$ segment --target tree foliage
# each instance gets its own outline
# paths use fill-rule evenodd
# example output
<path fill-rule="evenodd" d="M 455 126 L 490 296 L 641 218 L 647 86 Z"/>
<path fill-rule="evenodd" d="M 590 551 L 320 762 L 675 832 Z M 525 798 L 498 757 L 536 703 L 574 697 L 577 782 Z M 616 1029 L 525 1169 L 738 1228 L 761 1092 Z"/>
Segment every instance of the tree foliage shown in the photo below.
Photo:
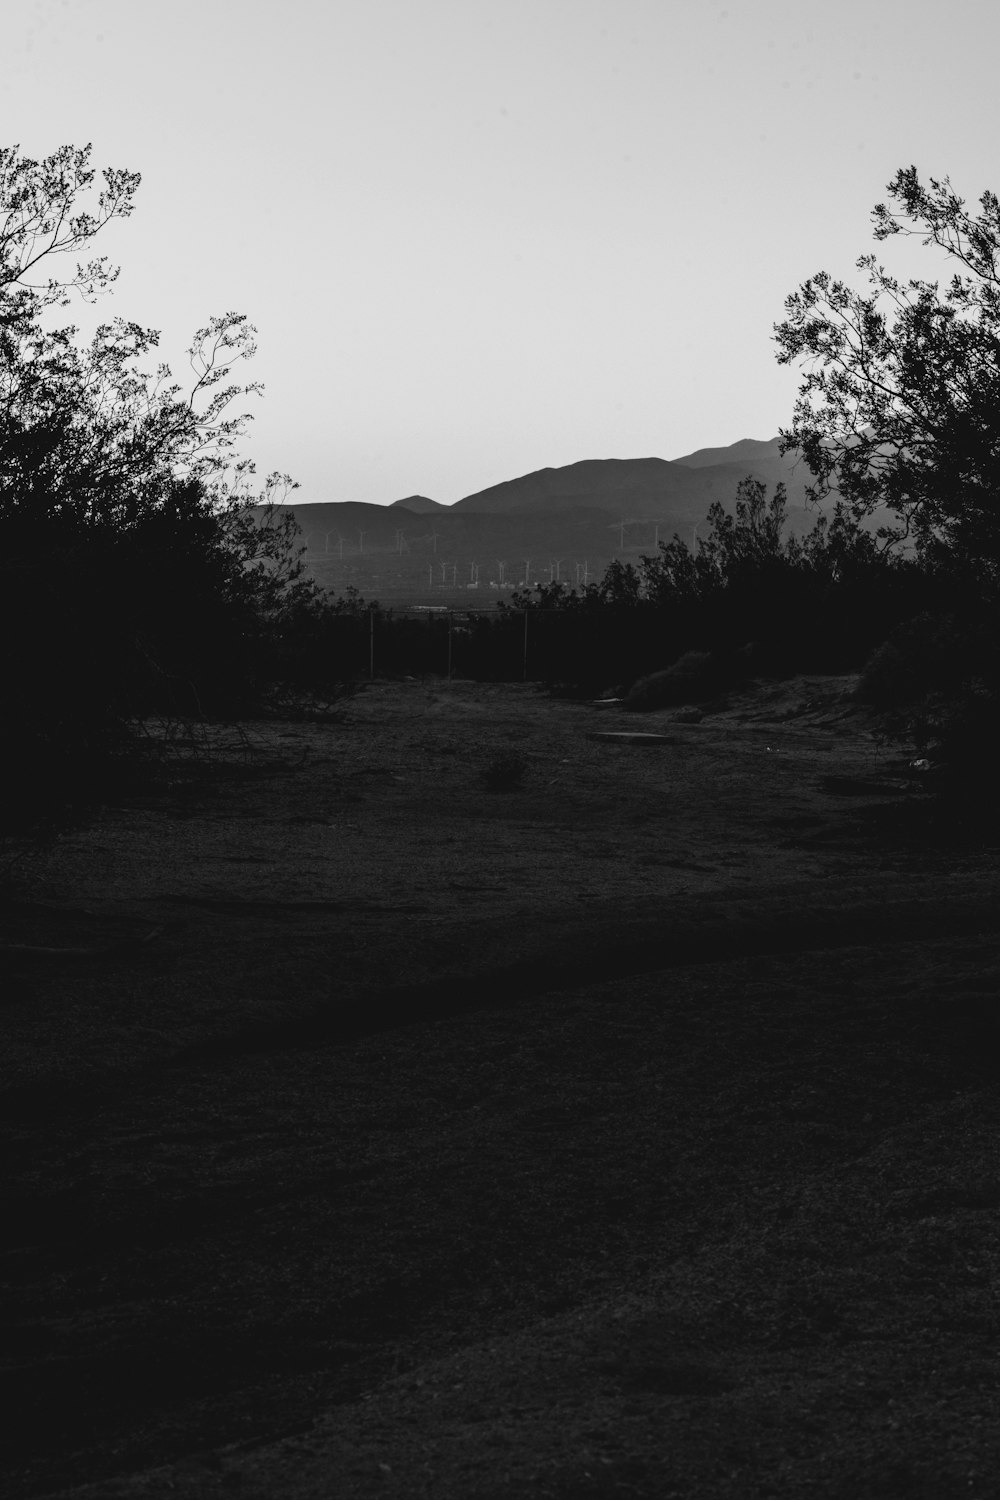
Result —
<path fill-rule="evenodd" d="M 41 161 L 28 158 L 16 146 L 0 150 L 0 611 L 5 647 L 6 724 L 0 739 L 7 785 L 41 767 L 78 767 L 138 714 L 243 705 L 286 653 L 282 635 L 323 613 L 318 591 L 301 576 L 294 523 L 274 507 L 294 486 L 287 475 L 272 474 L 258 487 L 253 465 L 236 451 L 251 415 L 236 404 L 262 389 L 239 373 L 255 351 L 253 327 L 240 312 L 222 314 L 197 331 L 188 350 L 190 376 L 184 385 L 156 355 L 159 333 L 119 317 L 100 324 L 87 344 L 60 315 L 77 298 L 90 303 L 111 290 L 118 273 L 103 257 L 85 259 L 106 224 L 130 216 L 140 179 L 134 172 L 108 168 L 98 188 L 87 148 L 63 147 Z"/>
<path fill-rule="evenodd" d="M 870 286 L 864 294 L 822 272 L 802 285 L 786 302 L 786 320 L 776 328 L 780 362 L 802 361 L 806 370 L 790 429 L 782 435 L 783 449 L 799 448 L 824 489 L 836 484 L 854 521 L 886 505 L 892 522 L 881 528 L 882 544 L 910 543 L 922 570 L 923 600 L 888 636 L 863 675 L 862 688 L 868 700 L 891 716 L 897 731 L 939 756 L 951 788 L 981 793 L 990 775 L 1000 717 L 1000 665 L 996 645 L 1000 615 L 1000 201 L 985 191 L 972 211 L 944 177 L 923 182 L 913 166 L 899 170 L 872 216 L 876 241 L 912 235 L 941 252 L 951 274 L 947 281 L 895 278 L 870 253 L 857 261 Z"/>
<path fill-rule="evenodd" d="M 255 330 L 243 314 L 232 312 L 213 318 L 196 333 L 188 349 L 191 378 L 183 387 L 163 361 L 148 369 L 145 363 L 159 345 L 159 332 L 120 318 L 99 325 L 88 346 L 80 347 L 75 325 L 52 327 L 46 313 L 69 306 L 74 295 L 92 302 L 111 289 L 119 271 L 102 258 L 93 259 L 63 277 L 51 274 L 50 261 L 85 248 L 108 222 L 131 215 L 139 174 L 108 169 L 93 208 L 78 208 L 77 199 L 94 191 L 89 149 L 65 146 L 41 162 L 21 157 L 16 146 L 0 151 L 0 377 L 0 521 L 61 522 L 75 529 L 97 527 L 121 532 L 161 504 L 175 479 L 199 481 L 217 505 L 247 504 L 253 464 L 234 460 L 234 449 L 250 418 L 249 412 L 230 413 L 235 399 L 261 392 L 260 383 L 234 380 L 234 369 L 253 357 Z M 286 476 L 271 476 L 269 489 L 292 485 Z"/>
<path fill-rule="evenodd" d="M 870 288 L 864 293 L 822 271 L 786 299 L 784 321 L 775 326 L 780 364 L 803 363 L 805 370 L 790 429 L 782 432 L 782 450 L 800 449 L 823 494 L 836 485 L 854 519 L 869 515 L 879 506 L 887 507 L 893 519 L 880 532 L 886 546 L 909 539 L 926 562 L 956 570 L 995 591 L 1000 575 L 1000 205 L 992 191 L 981 194 L 978 213 L 970 211 L 946 178 L 923 184 L 913 166 L 900 170 L 888 187 L 889 203 L 876 205 L 872 215 L 876 241 L 912 234 L 941 251 L 953 270 L 949 281 L 896 278 L 870 253 L 857 260 Z"/>
<path fill-rule="evenodd" d="M 96 233 L 113 219 L 129 217 L 140 181 L 138 174 L 122 170 L 105 169 L 104 185 L 92 210 L 78 206 L 79 195 L 92 190 L 95 173 L 89 164 L 91 148 L 63 147 L 41 162 L 20 155 L 19 145 L 0 149 L 0 209 L 4 216 L 0 229 L 0 289 L 4 297 L 0 313 L 0 328 L 30 334 L 45 308 L 69 306 L 73 291 L 89 301 L 108 289 L 119 273 L 102 257 L 76 267 L 74 275 L 35 280 L 41 261 L 89 247 Z"/>

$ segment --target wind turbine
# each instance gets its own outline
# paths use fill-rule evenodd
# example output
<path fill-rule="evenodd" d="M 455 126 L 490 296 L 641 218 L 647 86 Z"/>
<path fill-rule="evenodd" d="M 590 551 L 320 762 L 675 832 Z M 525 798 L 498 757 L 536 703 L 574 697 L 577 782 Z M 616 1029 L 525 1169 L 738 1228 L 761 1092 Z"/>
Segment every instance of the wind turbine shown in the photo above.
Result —
<path fill-rule="evenodd" d="M 505 561 L 497 559 L 499 572 L 499 586 L 502 587 L 505 585 Z"/>
<path fill-rule="evenodd" d="M 358 528 L 358 533 L 360 541 L 359 546 L 360 555 L 364 555 L 363 546 L 366 533 L 362 528 Z"/>

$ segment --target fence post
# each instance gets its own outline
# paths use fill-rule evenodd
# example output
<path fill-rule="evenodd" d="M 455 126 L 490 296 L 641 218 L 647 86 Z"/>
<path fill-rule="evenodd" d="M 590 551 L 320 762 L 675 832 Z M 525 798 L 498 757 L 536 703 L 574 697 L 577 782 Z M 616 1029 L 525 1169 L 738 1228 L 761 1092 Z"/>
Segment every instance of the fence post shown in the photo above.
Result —
<path fill-rule="evenodd" d="M 452 629 L 453 613 L 449 609 L 448 614 L 447 651 L 447 674 L 449 683 L 452 679 Z"/>
<path fill-rule="evenodd" d="M 374 682 L 375 672 L 375 611 L 372 609 L 369 610 L 370 638 L 369 645 L 369 663 L 370 679 Z"/>
<path fill-rule="evenodd" d="M 530 611 L 525 607 L 524 614 L 523 657 L 523 665 L 522 680 L 527 681 L 528 655 L 528 624 Z"/>

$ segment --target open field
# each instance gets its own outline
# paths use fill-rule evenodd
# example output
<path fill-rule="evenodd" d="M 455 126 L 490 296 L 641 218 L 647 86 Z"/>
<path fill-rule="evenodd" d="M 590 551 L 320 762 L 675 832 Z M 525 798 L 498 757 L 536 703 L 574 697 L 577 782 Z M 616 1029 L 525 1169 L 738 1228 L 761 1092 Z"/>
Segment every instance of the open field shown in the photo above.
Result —
<path fill-rule="evenodd" d="M 101 1497 L 516 1497 L 992 1498 L 1000 1461 L 1000 1114 L 997 1091 L 1000 918 L 996 832 L 945 821 L 897 751 L 880 744 L 841 677 L 759 685 L 700 718 L 671 710 L 635 718 L 520 686 L 422 681 L 372 684 L 328 720 L 209 728 L 196 758 L 181 748 L 141 785 L 43 844 L 5 845 L 3 1125 L 12 1162 L 5 1228 L 4 1496 Z M 487 791 L 490 768 L 513 755 L 524 769 L 509 791 Z M 623 727 L 664 733 L 653 747 L 592 738 Z"/>

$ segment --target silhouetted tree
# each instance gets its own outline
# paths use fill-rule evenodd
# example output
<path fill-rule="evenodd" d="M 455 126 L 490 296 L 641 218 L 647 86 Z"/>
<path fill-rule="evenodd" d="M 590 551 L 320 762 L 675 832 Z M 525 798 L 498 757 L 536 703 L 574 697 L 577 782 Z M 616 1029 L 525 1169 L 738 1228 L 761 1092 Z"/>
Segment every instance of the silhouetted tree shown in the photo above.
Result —
<path fill-rule="evenodd" d="M 955 788 L 981 788 L 991 771 L 1000 724 L 1000 660 L 996 647 L 1000 614 L 1000 203 L 992 191 L 981 194 L 978 213 L 971 213 L 946 178 L 923 184 L 913 166 L 900 170 L 888 188 L 890 204 L 878 204 L 872 214 L 876 241 L 913 234 L 942 251 L 953 272 L 949 281 L 898 280 L 867 254 L 857 262 L 871 289 L 865 295 L 823 272 L 803 284 L 786 302 L 786 320 L 776 327 L 780 363 L 806 363 L 792 427 L 782 434 L 782 447 L 800 449 L 823 491 L 835 483 L 853 522 L 885 505 L 893 519 L 879 533 L 885 547 L 908 541 L 922 567 L 923 607 L 910 608 L 911 624 L 898 625 L 864 676 L 867 699 L 895 715 L 896 729 L 941 755 Z M 864 543 L 846 527 L 842 536 L 832 531 L 825 551 L 847 575 L 865 566 Z"/>
<path fill-rule="evenodd" d="M 247 504 L 253 464 L 233 461 L 233 450 L 250 414 L 227 414 L 234 398 L 260 392 L 260 384 L 233 381 L 233 368 L 254 355 L 254 330 L 243 314 L 226 313 L 197 331 L 188 352 L 195 378 L 186 390 L 173 380 L 167 364 L 145 369 L 142 362 L 158 347 L 159 333 L 119 318 L 99 326 L 88 346 L 79 347 L 76 327 L 49 328 L 45 313 L 68 307 L 74 294 L 90 302 L 110 290 L 119 272 L 101 257 L 61 279 L 51 273 L 56 257 L 84 249 L 108 222 L 131 215 L 139 174 L 108 169 L 93 212 L 79 207 L 76 199 L 94 190 L 89 148 L 64 147 L 40 162 L 19 155 L 17 147 L 0 150 L 0 449 L 0 519 L 61 520 L 74 527 L 126 528 L 161 503 L 165 489 L 176 477 L 199 480 L 215 505 Z"/>
<path fill-rule="evenodd" d="M 786 300 L 786 319 L 776 326 L 779 363 L 806 365 L 791 427 L 782 433 L 782 450 L 799 449 L 815 475 L 821 494 L 835 484 L 855 519 L 886 505 L 894 518 L 882 533 L 885 544 L 910 539 L 926 561 L 955 569 L 995 591 L 1000 569 L 1000 203 L 993 192 L 982 193 L 979 214 L 971 213 L 946 178 L 923 184 L 913 166 L 900 170 L 888 188 L 890 205 L 878 204 L 872 213 L 875 240 L 914 234 L 943 251 L 954 272 L 943 288 L 935 281 L 896 279 L 869 253 L 856 262 L 871 288 L 866 295 L 823 271 L 807 281 Z"/>
<path fill-rule="evenodd" d="M 250 414 L 231 412 L 235 399 L 259 392 L 259 384 L 236 381 L 232 371 L 254 354 L 253 329 L 243 314 L 226 313 L 197 332 L 188 352 L 194 376 L 184 389 L 163 362 L 148 368 L 159 334 L 119 318 L 100 325 L 87 345 L 53 316 L 78 297 L 89 303 L 110 290 L 118 273 L 101 257 L 59 274 L 65 256 L 85 255 L 102 227 L 130 215 L 140 178 L 133 172 L 106 169 L 98 192 L 88 147 L 64 146 L 40 162 L 22 155 L 16 146 L 0 150 L 0 625 L 3 631 L 5 712 L 0 744 L 8 788 L 23 774 L 58 765 L 61 777 L 102 749 L 128 716 L 160 707 L 190 712 L 214 694 L 219 702 L 259 682 L 277 656 L 277 639 L 304 610 L 320 608 L 317 590 L 303 580 L 293 523 L 282 519 L 272 503 L 294 486 L 287 476 L 274 474 L 255 493 L 253 465 L 234 452 Z"/>

